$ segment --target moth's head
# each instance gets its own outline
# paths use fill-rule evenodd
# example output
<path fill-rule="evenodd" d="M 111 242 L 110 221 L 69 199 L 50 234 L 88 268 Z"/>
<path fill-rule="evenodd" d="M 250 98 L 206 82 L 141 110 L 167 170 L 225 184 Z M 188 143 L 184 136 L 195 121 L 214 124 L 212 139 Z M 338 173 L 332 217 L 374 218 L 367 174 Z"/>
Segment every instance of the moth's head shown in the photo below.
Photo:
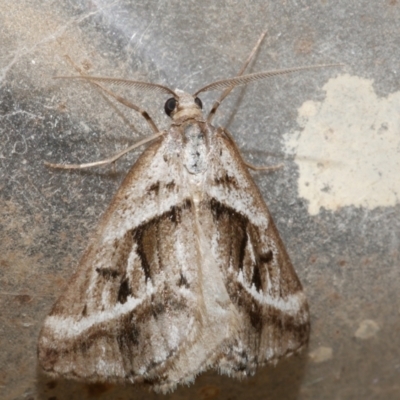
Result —
<path fill-rule="evenodd" d="M 202 117 L 202 104 L 201 100 L 197 97 L 178 89 L 175 90 L 176 97 L 172 97 L 167 100 L 164 107 L 166 114 L 171 117 L 174 121 L 181 120 L 185 120 L 189 119 Z"/>

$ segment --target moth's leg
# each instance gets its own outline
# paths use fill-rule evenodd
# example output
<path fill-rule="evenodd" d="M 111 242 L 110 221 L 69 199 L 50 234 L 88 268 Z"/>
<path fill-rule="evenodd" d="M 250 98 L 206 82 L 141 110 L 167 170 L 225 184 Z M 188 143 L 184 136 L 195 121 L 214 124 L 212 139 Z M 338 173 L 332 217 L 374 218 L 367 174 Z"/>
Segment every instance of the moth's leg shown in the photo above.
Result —
<path fill-rule="evenodd" d="M 104 92 L 103 92 L 102 88 L 94 86 L 97 90 L 97 91 L 112 109 L 114 109 L 116 114 L 122 119 L 123 123 L 129 127 L 133 132 L 135 129 L 135 127 L 122 111 L 120 108 L 118 108 L 116 103 L 110 99 L 110 97 Z M 68 54 L 64 55 L 64 57 L 69 64 L 83 77 L 86 77 L 85 71 L 78 65 L 74 62 Z"/>
<path fill-rule="evenodd" d="M 242 159 L 243 163 L 249 168 L 253 170 L 260 171 L 266 171 L 271 172 L 279 169 L 284 167 L 284 164 L 280 164 L 273 166 L 257 166 L 247 162 L 246 161 Z M 223 133 L 230 141 L 234 147 L 235 147 L 238 151 L 240 155 L 240 151 L 237 146 L 231 134 L 227 129 L 223 128 L 218 128 L 217 132 L 219 133 Z"/>
<path fill-rule="evenodd" d="M 49 167 L 63 169 L 81 169 L 88 168 L 105 165 L 113 163 L 121 157 L 134 149 L 163 135 L 165 131 L 160 132 L 155 124 L 152 120 L 148 113 L 144 110 L 137 106 L 120 96 L 114 93 L 102 85 L 96 82 L 91 81 L 91 85 L 92 84 L 96 86 L 121 103 L 130 108 L 140 113 L 146 120 L 152 129 L 155 133 L 122 151 L 107 159 L 89 163 L 81 164 L 59 164 L 44 162 L 45 165 Z M 65 56 L 70 63 L 77 71 L 80 75 L 85 76 L 81 69 L 77 66 L 69 56 Z"/>
<path fill-rule="evenodd" d="M 121 157 L 127 153 L 140 146 L 146 143 L 154 140 L 166 133 L 166 131 L 161 131 L 148 137 L 127 148 L 111 157 L 107 159 L 89 163 L 81 164 L 55 164 L 47 162 L 44 162 L 45 165 L 53 168 L 66 169 L 81 169 L 105 165 L 113 163 Z"/>
<path fill-rule="evenodd" d="M 159 130 L 147 112 L 134 104 L 130 102 L 121 96 L 118 95 L 113 92 L 99 83 L 90 80 L 89 82 L 93 85 L 97 86 L 99 88 L 125 106 L 134 110 L 141 114 L 146 120 L 150 127 L 154 133 L 159 133 Z M 68 55 L 66 57 L 69 63 L 76 69 L 79 74 L 83 77 L 87 76 L 82 71 L 73 61 Z M 63 79 L 68 79 L 67 77 Z"/>
<path fill-rule="evenodd" d="M 229 94 L 232 90 L 233 90 L 234 86 L 228 88 L 223 91 L 221 95 L 218 99 L 214 104 L 207 118 L 207 122 L 210 124 L 218 108 L 222 102 Z M 268 31 L 264 31 L 261 35 L 252 51 L 248 57 L 244 64 L 236 76 L 242 76 L 245 71 L 247 67 L 255 55 L 259 47 L 267 32 Z"/>
<path fill-rule="evenodd" d="M 102 89 L 102 90 L 122 104 L 136 111 L 142 115 L 146 120 L 150 127 L 156 134 L 160 132 L 159 130 L 148 113 L 144 110 L 120 96 L 116 94 L 102 85 L 98 83 L 94 82 L 90 82 L 93 84 L 97 86 Z"/>

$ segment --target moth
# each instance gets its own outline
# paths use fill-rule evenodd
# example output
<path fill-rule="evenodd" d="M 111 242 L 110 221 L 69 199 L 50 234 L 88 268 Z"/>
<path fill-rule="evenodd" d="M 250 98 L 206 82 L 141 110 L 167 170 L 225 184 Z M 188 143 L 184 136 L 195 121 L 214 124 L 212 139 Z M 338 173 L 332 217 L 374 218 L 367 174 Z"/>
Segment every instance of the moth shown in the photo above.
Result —
<path fill-rule="evenodd" d="M 110 78 L 82 76 L 74 77 L 93 83 L 127 106 L 141 113 L 154 131 L 151 145 L 143 152 L 125 178 L 102 219 L 70 282 L 44 322 L 38 342 L 38 359 L 43 370 L 53 376 L 96 382 L 145 383 L 156 391 L 164 393 L 174 390 L 178 384 L 189 384 L 202 371 L 213 369 L 230 376 L 240 378 L 254 374 L 257 367 L 297 352 L 307 344 L 310 328 L 308 304 L 300 282 L 260 192 L 253 180 L 230 134 L 226 129 L 213 127 L 211 121 L 219 105 L 234 87 L 279 74 L 327 66 L 319 65 L 242 75 L 262 40 L 263 34 L 237 77 L 217 81 L 202 88 L 193 95 L 157 84 Z M 160 132 L 145 111 L 104 87 L 103 82 L 169 95 L 164 108 L 172 120 L 170 128 Z M 203 113 L 199 93 L 218 89 L 225 89 L 206 119 Z M 111 159 L 88 164 L 66 166 L 51 163 L 52 167 L 81 168 L 113 162 L 135 145 Z"/>

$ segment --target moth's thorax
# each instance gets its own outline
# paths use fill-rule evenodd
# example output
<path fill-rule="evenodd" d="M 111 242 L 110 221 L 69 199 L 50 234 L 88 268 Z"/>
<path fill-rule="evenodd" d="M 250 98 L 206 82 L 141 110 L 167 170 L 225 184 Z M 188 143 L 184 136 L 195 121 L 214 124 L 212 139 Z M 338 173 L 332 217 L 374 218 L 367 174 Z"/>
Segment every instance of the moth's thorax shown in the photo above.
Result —
<path fill-rule="evenodd" d="M 180 126 L 182 136 L 183 150 L 183 163 L 189 173 L 193 175 L 201 175 L 207 170 L 207 164 L 208 146 L 206 133 L 203 128 L 204 124 L 200 124 L 195 120 L 190 120 Z"/>
<path fill-rule="evenodd" d="M 181 90 L 177 89 L 176 88 L 175 92 L 178 97 L 177 100 L 177 110 L 173 113 L 172 117 L 174 122 L 179 123 L 189 119 L 203 119 L 203 114 L 201 109 L 195 102 L 194 96 Z"/>

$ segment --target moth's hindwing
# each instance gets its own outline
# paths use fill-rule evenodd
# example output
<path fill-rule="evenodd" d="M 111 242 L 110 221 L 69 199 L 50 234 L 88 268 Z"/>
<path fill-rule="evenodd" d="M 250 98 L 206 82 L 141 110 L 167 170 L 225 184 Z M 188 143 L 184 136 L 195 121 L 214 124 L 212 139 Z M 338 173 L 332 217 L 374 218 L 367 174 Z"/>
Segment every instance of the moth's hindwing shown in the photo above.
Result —
<path fill-rule="evenodd" d="M 199 133 L 208 151 L 189 165 L 185 154 L 193 154 L 185 146 L 183 127 L 173 125 L 166 135 L 150 146 L 140 157 L 125 179 L 105 215 L 73 278 L 45 321 L 39 340 L 39 359 L 44 370 L 51 374 L 90 381 L 139 382 L 151 383 L 156 390 L 165 392 L 184 382 L 189 382 L 204 369 L 215 368 L 234 377 L 252 374 L 257 366 L 299 350 L 308 341 L 309 327 L 308 306 L 299 281 L 260 193 L 249 174 L 235 146 L 225 134 L 208 125 L 195 123 L 190 126 Z"/>

